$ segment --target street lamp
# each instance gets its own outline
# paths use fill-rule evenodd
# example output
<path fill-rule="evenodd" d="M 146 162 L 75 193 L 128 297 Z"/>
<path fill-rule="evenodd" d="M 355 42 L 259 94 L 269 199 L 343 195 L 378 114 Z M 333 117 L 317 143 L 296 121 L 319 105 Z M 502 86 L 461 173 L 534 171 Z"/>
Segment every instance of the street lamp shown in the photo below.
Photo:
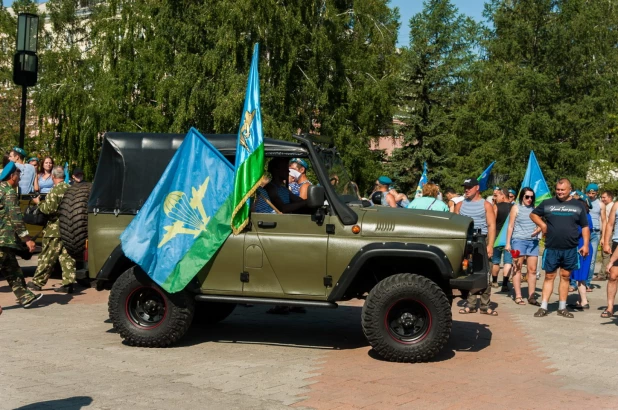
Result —
<path fill-rule="evenodd" d="M 27 86 L 33 86 L 37 83 L 38 67 L 37 45 L 38 41 L 38 24 L 39 18 L 37 15 L 26 13 L 20 13 L 18 17 L 16 50 L 13 67 L 13 80 L 15 84 L 22 86 L 22 95 L 21 110 L 19 147 L 24 147 Z"/>

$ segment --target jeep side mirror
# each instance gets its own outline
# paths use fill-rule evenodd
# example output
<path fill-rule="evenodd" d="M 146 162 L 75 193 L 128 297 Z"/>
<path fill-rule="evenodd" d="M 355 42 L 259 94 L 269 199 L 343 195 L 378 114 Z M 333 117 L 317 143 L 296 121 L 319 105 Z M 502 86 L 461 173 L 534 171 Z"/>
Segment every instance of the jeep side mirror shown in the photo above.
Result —
<path fill-rule="evenodd" d="M 313 209 L 319 208 L 324 205 L 325 197 L 325 191 L 324 187 L 315 185 L 311 185 L 308 187 L 307 198 L 307 207 Z"/>

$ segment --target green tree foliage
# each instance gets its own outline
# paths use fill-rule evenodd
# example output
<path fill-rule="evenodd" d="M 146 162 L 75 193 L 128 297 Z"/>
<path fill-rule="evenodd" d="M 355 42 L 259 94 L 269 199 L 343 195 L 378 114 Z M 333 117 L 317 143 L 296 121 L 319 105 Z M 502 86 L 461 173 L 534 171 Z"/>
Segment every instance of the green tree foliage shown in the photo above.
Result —
<path fill-rule="evenodd" d="M 457 136 L 454 132 L 454 124 L 461 106 L 467 101 L 471 84 L 471 71 L 476 56 L 474 48 L 478 41 L 479 27 L 474 21 L 459 13 L 449 0 L 429 0 L 424 3 L 423 11 L 412 17 L 409 23 L 410 29 L 410 45 L 401 52 L 402 68 L 397 89 L 398 113 L 404 123 L 398 130 L 403 137 L 402 148 L 394 151 L 391 168 L 404 191 L 408 192 L 416 188 L 424 160 L 428 163 L 430 180 L 441 183 L 450 182 L 449 178 L 453 175 L 452 165 L 458 154 Z"/>
<path fill-rule="evenodd" d="M 237 133 L 253 45 L 260 42 L 260 76 L 265 136 L 289 139 L 293 133 L 300 132 L 332 137 L 332 143 L 341 149 L 345 161 L 359 182 L 375 178 L 376 163 L 369 152 L 369 141 L 389 126 L 392 116 L 391 94 L 397 69 L 395 47 L 398 26 L 397 13 L 388 7 L 385 0 L 363 0 L 277 1 L 273 0 L 159 1 L 149 0 L 94 2 L 85 8 L 76 0 L 51 0 L 48 5 L 51 30 L 47 34 L 48 48 L 42 58 L 40 94 L 37 102 L 42 118 L 48 119 L 44 137 L 54 144 L 54 152 L 85 166 L 87 173 L 92 173 L 96 164 L 98 140 L 105 131 L 186 132 L 191 125 L 205 133 Z"/>
<path fill-rule="evenodd" d="M 21 87 L 13 84 L 13 58 L 15 51 L 17 24 L 16 17 L 11 15 L 8 11 L 0 5 L 0 62 L 0 116 L 0 150 L 3 154 L 19 143 L 21 99 Z M 25 12 L 36 13 L 36 2 L 27 0 L 17 0 L 13 4 L 14 13 Z M 37 129 L 32 126 L 36 124 L 36 114 L 33 105 L 28 103 L 26 117 L 26 137 L 32 132 L 36 133 Z M 36 142 L 28 137 L 25 141 L 26 149 L 31 149 Z"/>
<path fill-rule="evenodd" d="M 607 155 L 611 128 L 615 126 L 615 118 L 608 114 L 616 113 L 616 77 L 617 11 L 610 1 L 560 0 L 495 0 L 486 6 L 486 14 L 493 22 L 493 30 L 488 31 L 484 43 L 486 56 L 475 71 L 472 93 L 456 124 L 456 132 L 461 135 L 460 157 L 456 168 L 477 173 L 491 160 L 496 160 L 495 172 L 503 184 L 518 188 L 525 171 L 529 151 L 534 149 L 549 184 L 561 177 L 570 177 L 579 188 L 583 186 L 591 160 Z"/>

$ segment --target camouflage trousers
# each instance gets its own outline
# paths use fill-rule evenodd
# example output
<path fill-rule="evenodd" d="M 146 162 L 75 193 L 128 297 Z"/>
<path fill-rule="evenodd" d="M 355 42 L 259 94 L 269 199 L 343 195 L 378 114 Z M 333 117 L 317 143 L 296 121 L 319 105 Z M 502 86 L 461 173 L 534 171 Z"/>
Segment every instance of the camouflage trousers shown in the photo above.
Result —
<path fill-rule="evenodd" d="M 36 271 L 32 281 L 37 285 L 43 287 L 47 282 L 53 271 L 56 262 L 60 261 L 62 272 L 62 285 L 67 285 L 75 282 L 76 272 L 76 262 L 67 252 L 62 243 L 60 238 L 43 238 L 42 243 L 42 251 L 38 258 L 38 263 Z"/>
<path fill-rule="evenodd" d="M 6 279 L 13 292 L 21 304 L 27 303 L 34 299 L 35 295 L 28 289 L 27 289 L 23 273 L 16 259 L 15 254 L 13 249 L 0 247 L 0 272 Z"/>

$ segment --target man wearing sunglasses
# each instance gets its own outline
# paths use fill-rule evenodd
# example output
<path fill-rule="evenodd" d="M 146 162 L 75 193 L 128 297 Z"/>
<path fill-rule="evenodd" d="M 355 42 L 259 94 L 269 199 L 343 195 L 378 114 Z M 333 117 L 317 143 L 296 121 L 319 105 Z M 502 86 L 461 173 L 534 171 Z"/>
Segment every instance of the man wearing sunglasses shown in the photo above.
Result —
<path fill-rule="evenodd" d="M 545 252 L 543 258 L 543 268 L 546 272 L 543 285 L 541 306 L 534 316 L 539 317 L 544 317 L 548 315 L 548 302 L 553 290 L 556 274 L 560 269 L 559 296 L 559 304 L 557 314 L 562 317 L 573 318 L 573 314 L 566 309 L 566 302 L 571 272 L 579 267 L 579 255 L 586 257 L 589 252 L 590 229 L 588 225 L 587 212 L 581 201 L 569 200 L 572 185 L 568 179 L 564 178 L 558 181 L 556 187 L 556 197 L 544 200 L 539 206 L 534 209 L 530 215 L 531 220 L 539 227 L 545 236 Z M 578 249 L 579 235 L 578 225 L 581 229 L 581 234 L 583 238 L 583 246 Z"/>

